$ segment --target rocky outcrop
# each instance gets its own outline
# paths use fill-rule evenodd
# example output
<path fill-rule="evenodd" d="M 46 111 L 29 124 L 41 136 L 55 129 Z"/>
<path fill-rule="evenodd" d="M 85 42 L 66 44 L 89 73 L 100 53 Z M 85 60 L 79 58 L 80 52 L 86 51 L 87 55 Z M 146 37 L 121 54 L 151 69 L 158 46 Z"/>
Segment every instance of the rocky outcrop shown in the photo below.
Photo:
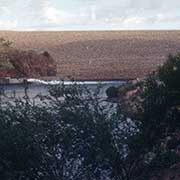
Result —
<path fill-rule="evenodd" d="M 35 78 L 45 76 L 56 76 L 56 65 L 54 60 L 47 51 L 40 54 L 34 51 L 24 51 L 14 50 L 10 52 L 9 51 L 8 58 L 10 62 L 13 66 L 16 72 L 17 72 L 16 76 L 19 77 L 33 77 Z M 11 74 L 10 72 L 10 76 L 11 78 Z"/>

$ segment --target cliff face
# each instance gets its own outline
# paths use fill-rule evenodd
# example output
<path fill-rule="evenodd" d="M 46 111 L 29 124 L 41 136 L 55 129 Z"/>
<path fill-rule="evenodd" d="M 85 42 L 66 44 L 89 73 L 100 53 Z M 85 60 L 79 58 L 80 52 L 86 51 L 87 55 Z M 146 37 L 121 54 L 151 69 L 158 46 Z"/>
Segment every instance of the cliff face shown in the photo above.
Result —
<path fill-rule="evenodd" d="M 44 76 L 56 76 L 56 65 L 54 60 L 47 51 L 40 54 L 34 51 L 24 51 L 14 50 L 8 53 L 8 59 L 11 64 L 12 64 L 13 68 L 8 70 L 6 69 L 1 71 L 0 76 L 3 77 L 8 77 L 6 76 L 13 77 L 25 77 L 29 78 L 31 77 L 36 78 Z"/>

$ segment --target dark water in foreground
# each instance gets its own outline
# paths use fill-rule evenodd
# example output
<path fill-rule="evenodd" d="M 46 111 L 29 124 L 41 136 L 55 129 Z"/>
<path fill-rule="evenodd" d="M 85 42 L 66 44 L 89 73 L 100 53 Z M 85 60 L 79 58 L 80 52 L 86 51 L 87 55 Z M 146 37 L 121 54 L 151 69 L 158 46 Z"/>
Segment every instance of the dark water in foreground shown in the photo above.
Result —
<path fill-rule="evenodd" d="M 106 98 L 106 94 L 105 92 L 108 87 L 113 86 L 117 87 L 125 83 L 125 81 L 86 81 L 82 82 L 76 82 L 81 86 L 85 86 L 92 91 L 92 92 L 96 90 L 99 85 L 101 86 L 101 90 L 100 95 L 102 98 Z M 36 80 L 30 80 L 31 84 L 28 84 L 28 95 L 32 98 L 36 96 L 38 94 L 47 95 L 48 93 L 48 87 L 54 84 L 58 84 L 60 82 L 56 81 L 51 81 L 47 82 Z M 24 93 L 25 85 L 21 84 L 10 84 L 8 85 L 0 85 L 0 89 L 4 91 L 8 96 L 13 96 L 15 92 L 16 96 L 17 97 L 23 97 L 24 95 Z M 73 83 L 69 81 L 65 81 L 64 84 L 67 86 L 72 84 Z"/>

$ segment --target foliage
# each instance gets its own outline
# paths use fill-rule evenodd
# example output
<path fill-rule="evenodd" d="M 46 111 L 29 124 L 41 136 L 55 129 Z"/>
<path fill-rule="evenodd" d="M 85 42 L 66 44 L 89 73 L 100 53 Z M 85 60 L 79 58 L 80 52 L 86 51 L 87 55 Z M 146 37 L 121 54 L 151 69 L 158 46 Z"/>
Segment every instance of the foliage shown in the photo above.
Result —
<path fill-rule="evenodd" d="M 179 114 L 180 98 L 180 91 L 178 87 L 178 83 L 179 79 L 178 73 L 180 72 L 180 68 L 178 68 L 180 62 L 180 58 L 178 59 L 179 55 L 171 58 L 161 67 L 156 75 L 149 76 L 141 85 L 141 96 L 143 100 L 140 116 L 141 122 L 143 123 L 143 127 L 144 131 L 148 134 L 148 136 L 158 140 L 162 138 L 167 135 L 180 130 Z M 172 70 L 174 66 L 174 62 L 177 66 L 175 74 Z M 144 128 L 146 126 L 151 132 Z M 149 145 L 151 145 L 155 142 L 150 143 L 148 142 Z M 172 83 L 170 86 L 170 82 Z"/>
<path fill-rule="evenodd" d="M 142 158 L 139 147 L 133 140 L 138 132 L 135 124 L 120 113 L 118 108 L 106 103 L 102 103 L 98 95 L 99 89 L 96 95 L 87 89 L 75 84 L 67 86 L 63 84 L 49 88 L 50 94 L 47 96 L 40 96 L 37 104 L 27 97 L 27 92 L 24 99 L 15 99 L 5 103 L 1 102 L 0 111 L 0 179 L 10 180 L 19 179 L 38 179 L 48 180 L 65 179 L 80 179 L 84 180 L 89 179 L 96 180 L 104 179 L 125 180 L 133 179 L 137 176 Z"/>
<path fill-rule="evenodd" d="M 167 77 L 171 79 L 171 83 L 179 81 L 174 73 L 166 75 L 174 61 L 169 61 L 159 70 L 157 74 L 150 76 L 141 83 L 140 90 L 141 101 L 138 105 L 139 112 L 137 118 L 132 120 L 128 118 L 121 113 L 121 106 L 102 101 L 99 95 L 100 89 L 92 92 L 86 87 L 75 84 L 66 86 L 62 84 L 50 87 L 48 96 L 37 96 L 38 99 L 29 99 L 26 86 L 24 99 L 18 99 L 16 98 L 6 101 L 7 96 L 1 96 L 0 107 L 0 179 L 9 180 L 60 180 L 111 180 L 147 180 L 154 174 L 159 175 L 162 169 L 171 167 L 169 166 L 180 161 L 179 156 L 176 152 L 176 148 L 180 142 L 180 128 L 179 91 L 178 86 L 170 85 Z M 176 63 L 178 65 L 179 59 Z"/>
<path fill-rule="evenodd" d="M 172 151 L 176 152 L 175 148 L 179 145 L 180 141 L 179 134 L 180 136 L 180 91 L 179 86 L 180 60 L 179 55 L 175 56 L 170 56 L 167 62 L 163 66 L 159 68 L 157 74 L 152 75 L 147 78 L 142 82 L 141 87 L 141 91 L 140 95 L 143 100 L 138 106 L 139 108 L 139 113 L 137 118 L 139 119 L 141 124 L 140 128 L 142 144 L 148 151 L 154 153 L 155 155 L 152 161 L 149 165 L 150 171 L 149 169 L 149 173 L 153 171 L 153 169 L 157 171 L 160 163 L 161 165 L 161 169 L 169 167 L 174 163 L 180 161 L 177 157 L 175 152 L 174 161 L 166 161 L 165 159 L 172 159 Z"/>
<path fill-rule="evenodd" d="M 0 68 L 11 68 L 13 67 L 9 60 L 7 55 L 10 50 L 12 49 L 11 44 L 13 44 L 9 41 L 4 39 L 5 38 L 0 38 Z"/>
<path fill-rule="evenodd" d="M 170 55 L 168 61 L 161 67 L 159 69 L 158 75 L 160 80 L 165 83 L 166 87 L 171 90 L 173 90 L 180 91 L 180 77 L 179 79 L 180 75 L 180 54 L 178 54 L 175 56 Z"/>
<path fill-rule="evenodd" d="M 109 87 L 106 91 L 106 95 L 109 97 L 107 98 L 117 98 L 118 96 L 118 89 L 119 88 L 113 86 Z"/>

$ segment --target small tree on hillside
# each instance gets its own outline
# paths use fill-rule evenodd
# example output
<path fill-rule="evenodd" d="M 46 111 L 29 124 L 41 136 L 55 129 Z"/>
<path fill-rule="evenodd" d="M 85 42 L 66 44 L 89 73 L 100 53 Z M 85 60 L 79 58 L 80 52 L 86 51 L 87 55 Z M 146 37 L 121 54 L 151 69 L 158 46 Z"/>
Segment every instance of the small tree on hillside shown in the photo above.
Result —
<path fill-rule="evenodd" d="M 175 162 L 179 161 L 179 157 L 176 153 L 176 148 L 180 143 L 180 108 L 179 110 L 180 104 L 180 55 L 175 56 L 170 56 L 167 62 L 163 66 L 159 68 L 157 74 L 150 76 L 142 82 L 141 86 L 140 95 L 143 102 L 139 104 L 140 108 L 138 118 L 140 121 L 140 128 L 142 144 L 146 150 L 154 154 L 154 158 L 153 158 L 151 163 L 148 165 L 151 170 L 147 171 L 152 173 L 153 171 L 160 172 L 161 169 L 166 168 L 170 166 Z"/>
<path fill-rule="evenodd" d="M 167 88 L 171 90 L 180 91 L 180 54 L 178 54 L 175 56 L 170 55 L 168 60 L 163 66 L 159 68 L 158 74 L 160 81 L 164 82 L 164 83 L 166 87 Z"/>

